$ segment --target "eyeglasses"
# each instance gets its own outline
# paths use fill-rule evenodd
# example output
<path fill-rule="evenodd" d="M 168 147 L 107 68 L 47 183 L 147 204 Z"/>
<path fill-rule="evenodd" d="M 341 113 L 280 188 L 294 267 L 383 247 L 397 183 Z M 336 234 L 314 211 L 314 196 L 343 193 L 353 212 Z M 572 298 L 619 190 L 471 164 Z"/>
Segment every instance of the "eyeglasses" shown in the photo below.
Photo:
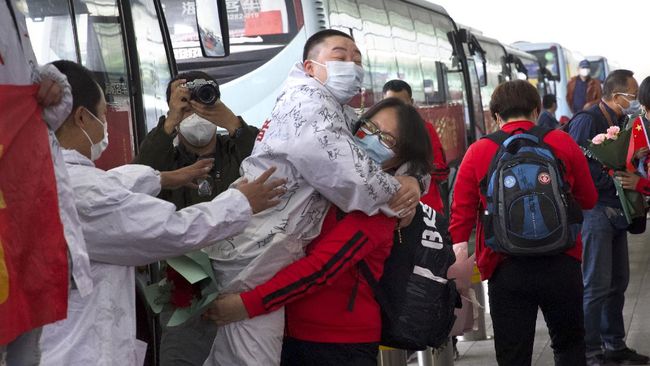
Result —
<path fill-rule="evenodd" d="M 378 135 L 380 140 L 381 144 L 390 149 L 396 146 L 396 138 L 389 133 L 381 131 L 375 123 L 369 119 L 361 119 L 360 121 L 361 123 L 360 130 L 364 132 L 365 134 L 370 135 Z"/>
<path fill-rule="evenodd" d="M 632 94 L 619 92 L 614 94 L 621 95 L 627 98 L 636 99 L 636 95 L 634 94 Z"/>

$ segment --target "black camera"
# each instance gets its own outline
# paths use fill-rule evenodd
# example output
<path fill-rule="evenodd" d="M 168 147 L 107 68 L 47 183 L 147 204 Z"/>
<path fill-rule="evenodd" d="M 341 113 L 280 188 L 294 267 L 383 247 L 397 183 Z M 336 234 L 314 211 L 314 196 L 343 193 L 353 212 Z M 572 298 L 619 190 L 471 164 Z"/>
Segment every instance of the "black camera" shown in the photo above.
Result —
<path fill-rule="evenodd" d="M 220 92 L 219 87 L 217 83 L 211 80 L 200 79 L 196 79 L 190 82 L 186 82 L 184 86 L 190 90 L 191 94 L 190 98 L 199 102 L 206 105 L 210 105 L 214 104 L 219 100 L 220 96 Z"/>

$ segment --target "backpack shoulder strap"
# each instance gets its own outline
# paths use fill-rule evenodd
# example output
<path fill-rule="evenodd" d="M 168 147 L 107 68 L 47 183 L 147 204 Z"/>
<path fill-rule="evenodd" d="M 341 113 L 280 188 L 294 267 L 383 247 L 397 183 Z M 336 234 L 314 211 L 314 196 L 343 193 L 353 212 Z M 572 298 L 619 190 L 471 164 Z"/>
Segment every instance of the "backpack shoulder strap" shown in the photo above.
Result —
<path fill-rule="evenodd" d="M 480 138 L 489 139 L 498 145 L 498 149 L 500 149 L 505 141 L 512 135 L 501 130 L 496 131 L 496 132 L 486 135 Z M 488 176 L 494 165 L 498 155 L 498 151 L 497 149 L 497 154 L 493 157 L 488 169 L 488 173 L 483 177 L 479 183 L 480 190 L 484 195 L 487 190 L 487 182 Z M 479 208 L 480 212 L 483 210 Z"/>
<path fill-rule="evenodd" d="M 536 125 L 530 129 L 525 133 L 527 133 L 534 136 L 538 138 L 540 144 L 543 144 L 543 140 L 547 134 L 551 132 L 553 130 L 552 129 L 545 127 Z"/>
<path fill-rule="evenodd" d="M 604 120 L 600 113 L 597 112 L 591 108 L 575 113 L 568 122 L 561 127 L 559 128 L 563 131 L 569 133 L 570 123 L 579 115 L 589 114 L 594 120 L 600 121 Z M 607 123 L 606 119 L 604 123 Z"/>
<path fill-rule="evenodd" d="M 389 300 L 387 295 L 379 285 L 379 281 L 375 278 L 365 260 L 360 260 L 357 264 L 359 270 L 361 274 L 366 280 L 370 286 L 377 301 L 383 311 L 389 318 L 393 319 L 395 314 L 392 310 L 392 306 Z M 356 297 L 356 290 L 352 297 L 348 305 L 349 310 L 353 305 L 354 301 L 354 297 Z"/>
<path fill-rule="evenodd" d="M 482 138 L 488 139 L 500 146 L 511 136 L 507 133 L 501 130 L 498 130 L 498 131 L 491 133 L 480 138 L 484 139 Z"/>
<path fill-rule="evenodd" d="M 360 260 L 358 263 L 358 267 L 360 272 L 362 275 L 366 280 L 375 293 L 378 288 L 378 283 L 377 279 L 375 279 L 369 267 L 365 261 L 366 260 Z"/>

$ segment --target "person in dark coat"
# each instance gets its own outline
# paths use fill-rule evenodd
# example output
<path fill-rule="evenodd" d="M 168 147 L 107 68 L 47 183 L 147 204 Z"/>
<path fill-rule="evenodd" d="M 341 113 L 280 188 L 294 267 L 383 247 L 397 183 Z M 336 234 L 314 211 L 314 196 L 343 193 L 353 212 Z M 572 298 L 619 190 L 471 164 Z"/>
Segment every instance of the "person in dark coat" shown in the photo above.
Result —
<path fill-rule="evenodd" d="M 557 109 L 557 100 L 555 95 L 551 94 L 547 94 L 543 96 L 542 104 L 543 110 L 540 114 L 537 120 L 537 125 L 548 128 L 553 129 L 557 128 L 559 125 L 559 123 L 555 117 L 555 112 Z"/>

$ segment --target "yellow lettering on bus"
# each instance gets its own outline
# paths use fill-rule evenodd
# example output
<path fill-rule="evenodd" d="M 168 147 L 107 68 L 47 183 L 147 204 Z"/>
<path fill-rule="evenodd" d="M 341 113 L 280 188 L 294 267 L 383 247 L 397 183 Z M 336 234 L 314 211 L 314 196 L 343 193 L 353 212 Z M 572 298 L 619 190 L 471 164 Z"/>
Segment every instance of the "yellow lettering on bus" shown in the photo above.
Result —
<path fill-rule="evenodd" d="M 4 257 L 4 253 L 2 245 L 2 242 L 0 242 L 0 304 L 4 303 L 7 299 L 9 294 L 9 276 Z"/>
<path fill-rule="evenodd" d="M 4 252 L 1 240 L 0 242 L 0 304 L 4 303 L 7 299 L 9 294 L 9 276 L 7 268 L 5 261 Z M 0 192 L 0 209 L 6 208 L 6 204 L 1 189 Z M 0 145 L 0 159 L 2 158 L 3 152 L 3 145 Z"/>
<path fill-rule="evenodd" d="M 6 204 L 1 190 L 0 191 L 0 209 L 2 209 L 6 208 Z M 3 145 L 0 145 L 0 159 L 2 159 L 3 151 Z"/>

